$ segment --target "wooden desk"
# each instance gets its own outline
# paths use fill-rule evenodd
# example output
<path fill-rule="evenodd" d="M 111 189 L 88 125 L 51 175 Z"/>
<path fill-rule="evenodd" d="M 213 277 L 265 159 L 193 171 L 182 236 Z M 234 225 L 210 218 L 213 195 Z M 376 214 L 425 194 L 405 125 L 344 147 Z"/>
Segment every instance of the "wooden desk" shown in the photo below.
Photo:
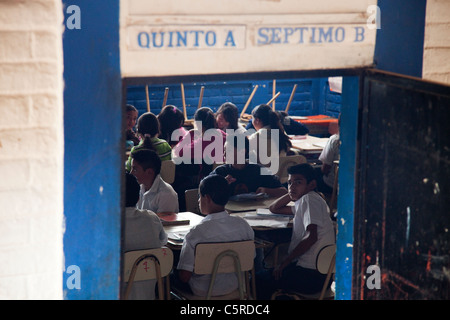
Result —
<path fill-rule="evenodd" d="M 189 224 L 179 225 L 167 225 L 163 227 L 166 233 L 169 235 L 173 233 L 177 234 L 180 233 L 184 234 L 190 231 L 192 227 L 193 227 L 200 223 L 204 217 L 204 216 L 191 212 L 179 212 L 178 214 L 180 218 L 189 220 Z M 177 250 L 181 249 L 182 242 L 175 241 L 171 239 L 168 239 L 167 247 Z"/>
<path fill-rule="evenodd" d="M 292 145 L 291 149 L 299 150 L 300 154 L 304 155 L 309 163 L 312 163 L 317 161 L 329 138 L 321 138 L 308 135 L 304 136 L 290 136 Z"/>
<path fill-rule="evenodd" d="M 258 222 L 263 222 L 264 220 L 269 221 L 286 221 L 287 218 L 288 222 L 285 228 L 292 228 L 292 220 L 294 216 L 292 214 L 292 217 L 288 218 L 281 216 L 279 217 L 281 218 L 272 218 L 268 217 L 266 218 L 259 216 L 258 216 L 256 211 L 244 211 L 242 212 L 230 212 L 230 215 L 235 216 L 237 216 L 246 219 L 246 217 L 250 217 L 247 221 L 251 224 L 253 230 L 258 231 L 264 231 L 276 229 L 281 229 L 284 227 L 276 226 L 278 227 L 265 226 L 265 224 L 258 225 Z"/>
<path fill-rule="evenodd" d="M 308 154 L 309 153 L 321 153 L 321 152 L 324 148 L 329 138 L 321 138 L 308 135 L 304 135 L 306 136 L 288 136 L 291 137 L 292 148 L 298 149 L 302 153 Z"/>
<path fill-rule="evenodd" d="M 325 115 L 316 115 L 312 116 L 300 117 L 290 116 L 295 120 L 301 123 L 306 126 L 309 130 L 310 134 L 327 135 L 330 131 L 330 126 L 337 126 L 338 119 Z"/>
<path fill-rule="evenodd" d="M 177 214 L 184 219 L 188 219 L 191 223 L 183 225 L 165 226 L 164 225 L 164 229 L 168 236 L 173 233 L 178 234 L 185 234 L 189 232 L 193 227 L 197 225 L 203 220 L 204 216 L 200 215 L 190 212 L 181 212 Z M 169 238 L 166 246 L 173 250 L 181 250 L 183 242 L 181 241 L 176 241 Z M 255 243 L 258 248 L 271 246 L 272 244 L 266 241 L 259 239 L 255 239 Z M 240 212 L 230 213 L 230 214 L 243 217 L 248 213 L 256 215 L 256 211 L 248 212 Z M 262 227 L 253 227 L 254 230 L 269 230 L 272 228 Z M 287 225 L 290 229 L 291 224 Z"/>
<path fill-rule="evenodd" d="M 277 199 L 273 197 L 269 197 L 269 198 L 258 200 L 239 201 L 235 201 L 229 200 L 227 204 L 226 203 L 225 208 L 229 213 L 235 212 L 254 211 L 259 208 L 269 208 L 270 204 Z"/>
<path fill-rule="evenodd" d="M 279 228 L 280 227 L 275 227 L 258 226 L 256 221 L 251 218 L 256 218 L 257 216 L 256 210 L 262 208 L 266 209 L 278 198 L 274 197 L 270 197 L 270 198 L 258 200 L 236 201 L 229 200 L 225 207 L 225 208 L 231 215 L 236 216 L 243 217 L 248 216 L 253 220 L 251 224 L 254 230 L 270 230 Z M 288 228 L 292 227 L 292 217 L 287 226 Z M 280 218 L 267 218 L 267 220 L 272 220 L 282 219 L 281 215 Z M 261 222 L 265 218 L 260 217 L 259 221 Z M 293 203 L 290 204 L 293 205 Z"/>

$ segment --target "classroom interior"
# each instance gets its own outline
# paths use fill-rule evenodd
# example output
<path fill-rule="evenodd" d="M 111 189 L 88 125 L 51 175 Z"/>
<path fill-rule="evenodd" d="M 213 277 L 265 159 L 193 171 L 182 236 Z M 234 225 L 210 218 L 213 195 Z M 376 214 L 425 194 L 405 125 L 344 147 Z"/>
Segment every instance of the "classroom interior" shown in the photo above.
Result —
<path fill-rule="evenodd" d="M 0 297 L 4 299 L 117 300 L 122 298 L 124 264 L 122 245 L 125 144 L 123 133 L 124 107 L 128 101 L 136 105 L 140 112 L 160 110 L 167 87 L 173 103 L 182 109 L 180 83 L 184 83 L 187 117 L 191 118 L 198 105 L 202 85 L 204 89 L 202 105 L 216 106 L 231 95 L 241 111 L 256 85 L 259 86 L 247 110 L 283 91 L 275 101 L 276 110 L 285 108 L 296 84 L 298 84 L 289 110 L 298 117 L 323 115 L 342 118 L 336 226 L 335 300 L 448 300 L 450 296 L 450 228 L 448 216 L 450 181 L 449 157 L 450 49 L 448 31 L 450 3 L 442 0 L 410 0 L 407 6 L 397 1 L 323 0 L 315 2 L 290 0 L 270 1 L 248 0 L 258 6 L 248 6 L 238 0 L 212 2 L 205 0 L 193 1 L 170 7 L 177 0 L 104 0 L 92 1 L 50 0 L 24 1 L 0 0 L 0 106 L 0 196 L 1 244 Z M 203 31 L 215 21 L 204 10 L 216 13 L 223 25 L 213 25 L 212 31 L 231 31 L 242 40 L 248 35 L 246 45 L 230 50 L 212 44 L 213 38 L 202 38 L 204 47 L 171 48 L 158 51 L 127 42 L 140 31 L 151 32 L 151 27 L 168 17 L 163 29 L 173 33 L 179 21 Z M 308 25 L 322 43 L 288 43 L 276 43 L 276 23 L 288 32 L 298 27 L 304 16 Z M 332 93 L 326 84 L 330 77 L 342 77 L 342 94 Z M 377 26 L 373 12 L 366 11 L 371 3 L 382 17 Z M 273 43 L 258 44 L 255 40 L 268 40 L 268 27 L 273 33 Z M 377 277 L 377 266 L 380 273 L 380 283 L 368 281 Z M 358 37 L 343 38 L 343 30 Z M 370 42 L 361 42 L 362 29 Z M 212 86 L 220 96 L 215 102 Z M 130 16 L 123 9 L 133 6 Z M 190 17 L 179 10 L 198 15 Z M 186 26 L 180 32 L 193 31 Z M 222 60 L 233 53 L 235 58 Z M 146 84 L 149 90 L 147 105 Z"/>
<path fill-rule="evenodd" d="M 339 133 L 338 122 L 342 101 L 342 76 L 331 77 L 289 78 L 272 79 L 259 77 L 242 80 L 237 76 L 224 75 L 222 79 L 217 78 L 212 81 L 193 81 L 188 78 L 180 79 L 181 83 L 158 83 L 158 79 L 127 79 L 125 91 L 126 103 L 134 106 L 138 111 L 138 117 L 147 112 L 158 115 L 165 105 L 173 105 L 183 112 L 185 118 L 184 127 L 188 130 L 193 129 L 193 117 L 196 110 L 202 107 L 208 107 L 215 113 L 224 102 L 231 102 L 238 107 L 239 125 L 246 127 L 251 119 L 251 110 L 261 104 L 267 104 L 275 111 L 285 111 L 293 121 L 301 122 L 310 131 L 305 135 L 290 135 L 293 146 L 285 162 L 283 170 L 274 173 L 287 190 L 287 167 L 299 163 L 307 162 L 320 170 L 321 162 L 318 158 L 331 135 Z M 253 200 L 240 202 L 230 201 L 226 209 L 231 215 L 239 216 L 250 222 L 255 231 L 255 244 L 262 254 L 255 259 L 253 267 L 268 269 L 273 268 L 286 256 L 289 242 L 285 240 L 282 244 L 277 242 L 280 232 L 284 233 L 283 239 L 290 239 L 292 231 L 292 219 L 270 217 L 265 220 L 255 219 L 257 208 L 266 210 L 276 198 L 269 198 L 257 203 Z M 185 299 L 177 290 L 170 290 L 170 274 L 178 272 L 176 265 L 183 237 L 190 228 L 196 225 L 204 216 L 198 208 L 197 197 L 192 200 L 188 197 L 188 193 L 198 194 L 196 189 L 177 190 L 181 208 L 179 216 L 187 226 L 179 227 L 180 220 L 172 223 L 162 220 L 169 237 L 166 250 L 172 250 L 171 257 L 175 256 L 172 268 L 164 267 L 166 275 L 158 285 L 167 288 L 156 295 L 163 299 Z M 337 193 L 337 174 L 333 192 L 322 195 L 330 208 L 330 217 L 336 229 Z M 249 286 L 244 289 L 246 299 L 258 299 L 258 287 L 252 282 L 253 287 Z M 169 179 L 164 178 L 167 174 L 161 173 L 163 180 L 173 185 L 177 175 L 177 165 L 170 169 Z M 273 242 L 271 238 L 259 239 L 258 234 L 267 230 L 277 232 Z M 321 298 L 318 292 L 316 299 L 334 299 L 334 292 L 328 287 Z M 133 284 L 126 275 L 121 283 L 123 293 Z M 141 270 L 146 260 L 142 260 L 136 268 L 135 279 L 142 279 Z M 124 274 L 129 275 L 134 262 L 125 259 Z M 328 268 L 331 261 L 325 261 L 324 273 L 328 273 Z M 121 299 L 127 299 L 128 295 L 124 293 Z M 335 276 L 333 268 L 330 278 Z M 125 158 L 130 154 L 128 149 Z"/>
<path fill-rule="evenodd" d="M 405 215 L 411 216 L 410 206 L 406 211 L 400 208 L 411 202 L 400 187 L 410 179 L 414 171 L 395 180 L 390 180 L 393 197 L 376 188 L 385 176 L 386 168 L 382 166 L 385 149 L 384 142 L 393 135 L 403 136 L 385 150 L 393 152 L 398 149 L 405 138 L 410 139 L 413 128 L 405 129 L 401 119 L 408 113 L 404 110 L 411 108 L 411 103 L 417 107 L 416 117 L 423 117 L 422 104 L 424 97 L 421 90 L 430 90 L 431 97 L 442 97 L 439 107 L 445 113 L 446 88 L 427 83 L 413 82 L 417 89 L 416 99 L 411 99 L 410 80 L 384 73 L 353 70 L 343 72 L 343 85 L 339 93 L 330 89 L 330 82 L 335 76 L 340 80 L 339 73 L 334 72 L 328 75 L 322 72 L 302 74 L 272 74 L 270 78 L 255 74 L 256 80 L 241 80 L 227 75 L 223 81 L 217 81 L 218 75 L 214 76 L 211 83 L 187 78 L 175 83 L 168 80 L 158 83 L 158 79 L 131 79 L 127 84 L 127 101 L 139 106 L 140 112 L 145 112 L 149 109 L 157 111 L 166 97 L 169 103 L 168 92 L 172 92 L 172 102 L 185 107 L 190 119 L 201 102 L 203 106 L 211 105 L 214 111 L 221 102 L 209 101 L 206 92 L 211 84 L 215 94 L 224 91 L 229 93 L 244 92 L 244 97 L 234 98 L 241 113 L 247 103 L 251 108 L 276 96 L 284 99 L 276 99 L 275 108 L 283 110 L 291 100 L 290 108 L 300 117 L 316 116 L 324 113 L 329 120 L 317 127 L 320 121 L 311 123 L 311 136 L 328 137 L 332 134 L 334 122 L 340 114 L 344 138 L 340 164 L 344 169 L 338 177 L 337 191 L 332 210 L 336 214 L 334 224 L 338 235 L 336 251 L 337 259 L 335 272 L 340 272 L 341 277 L 334 278 L 333 291 L 327 291 L 329 298 L 336 299 L 335 293 L 343 290 L 352 283 L 361 289 L 353 294 L 361 299 L 398 299 L 402 297 L 419 298 L 430 297 L 430 291 L 413 286 L 399 269 L 381 280 L 388 290 L 382 292 L 370 285 L 369 270 L 373 270 L 372 256 L 379 260 L 380 251 L 373 240 L 380 241 L 386 237 L 386 228 L 402 229 L 402 239 L 406 234 L 407 242 L 395 241 L 383 251 L 384 262 L 395 267 L 399 252 L 404 252 L 406 246 L 412 249 L 415 237 L 416 245 L 425 246 L 429 241 L 421 242 L 417 236 L 411 235 L 411 228 L 422 228 L 424 237 L 435 238 L 434 253 L 444 254 L 447 234 L 445 226 L 437 231 L 430 224 L 422 225 L 417 220 L 414 227 L 409 220 L 397 227 L 392 222 L 396 219 L 404 220 Z M 378 138 L 364 130 L 372 125 L 381 126 L 379 117 L 384 113 L 369 113 L 372 109 L 388 110 L 391 104 L 403 105 L 396 113 L 391 115 L 391 129 L 378 134 Z M 447 263 L 419 250 L 400 258 L 417 265 L 417 270 L 413 275 L 420 277 L 421 270 L 426 267 L 433 258 L 435 271 Z M 421 286 L 434 288 L 436 297 L 446 297 L 447 284 L 431 276 L 421 280 Z M 266 242 L 267 261 L 269 267 L 279 256 L 273 251 L 285 250 Z M 377 170 L 354 173 L 355 159 Z M 390 226 L 379 227 L 385 217 L 379 213 L 387 210 L 391 211 Z M 263 89 L 260 97 L 249 102 L 256 85 Z M 353 278 L 341 276 L 353 268 L 362 268 L 363 272 L 353 274 Z M 342 264 L 342 259 L 350 259 L 352 250 L 357 253 L 353 265 Z M 435 165 L 423 169 L 436 179 Z M 432 205 L 442 207 L 443 198 L 430 199 Z M 371 88 L 360 95 L 361 78 L 365 81 L 364 85 Z M 421 186 L 414 184 L 413 188 L 423 188 L 422 193 L 430 192 L 428 184 Z M 347 213 L 354 210 L 356 205 L 361 212 L 357 217 Z M 444 125 L 441 120 L 435 129 L 438 136 Z M 437 212 L 436 219 L 446 226 L 444 217 Z M 240 89 L 218 90 L 217 86 L 225 88 L 229 85 L 234 86 Z M 426 203 L 415 203 L 416 210 L 427 207 Z M 425 137 L 418 137 L 418 143 L 426 146 Z M 366 100 L 359 116 L 360 99 Z M 396 161 L 389 170 L 400 170 Z M 417 159 L 410 166 L 422 167 Z M 189 94 L 181 94 L 182 88 L 188 88 Z M 373 188 L 370 195 L 365 194 L 366 188 Z M 361 219 L 366 221 L 367 226 L 362 228 Z M 374 99 L 371 94 L 389 101 Z M 377 85 L 381 82 L 387 82 L 387 87 Z M 293 93 L 295 84 L 301 89 Z M 315 157 L 308 162 L 318 163 Z M 400 99 L 407 97 L 407 104 Z M 435 146 L 428 146 L 430 153 Z M 386 210 L 386 201 L 391 202 Z M 360 148 L 369 145 L 374 148 Z M 348 230 L 354 224 L 356 229 Z M 444 182 L 440 181 L 439 185 L 444 186 Z M 402 157 L 409 157 L 406 152 Z M 183 102 L 183 96 L 188 102 Z M 314 92 L 320 93 L 315 97 Z M 400 134 L 399 127 L 403 130 Z"/>

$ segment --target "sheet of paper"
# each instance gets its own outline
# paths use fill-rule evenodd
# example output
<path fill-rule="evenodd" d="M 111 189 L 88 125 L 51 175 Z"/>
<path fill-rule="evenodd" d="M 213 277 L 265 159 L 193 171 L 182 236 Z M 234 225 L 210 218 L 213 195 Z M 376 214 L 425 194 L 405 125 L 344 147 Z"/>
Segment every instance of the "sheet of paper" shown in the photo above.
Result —
<path fill-rule="evenodd" d="M 168 235 L 168 239 L 179 242 L 183 242 L 183 241 L 185 237 L 188 232 L 188 231 L 184 232 L 169 232 Z"/>
<path fill-rule="evenodd" d="M 286 228 L 290 220 L 290 218 L 288 217 L 276 218 L 269 218 L 252 215 L 247 215 L 244 217 L 251 227 L 259 227 L 280 228 Z"/>
<path fill-rule="evenodd" d="M 322 141 L 314 142 L 313 145 L 319 147 L 325 148 L 326 144 L 327 144 L 327 140 Z"/>
<path fill-rule="evenodd" d="M 265 208 L 258 208 L 256 211 L 257 215 L 264 217 L 277 218 L 275 219 L 281 218 L 288 217 L 292 218 L 293 216 L 294 215 L 277 214 L 270 211 L 269 209 Z"/>

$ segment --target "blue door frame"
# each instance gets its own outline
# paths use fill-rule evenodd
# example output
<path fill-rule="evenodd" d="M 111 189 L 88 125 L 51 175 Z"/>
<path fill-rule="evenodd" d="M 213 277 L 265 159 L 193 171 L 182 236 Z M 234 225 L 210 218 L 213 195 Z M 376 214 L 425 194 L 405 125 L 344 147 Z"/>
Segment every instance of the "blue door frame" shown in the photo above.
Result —
<path fill-rule="evenodd" d="M 340 135 L 341 142 L 339 172 L 338 180 L 339 190 L 338 199 L 337 232 L 336 273 L 335 278 L 336 284 L 336 299 L 343 300 L 350 300 L 352 296 L 353 239 L 355 202 L 355 192 L 356 158 L 357 156 L 356 151 L 358 127 L 359 89 L 360 77 L 354 76 L 352 77 L 344 77 L 343 82 L 341 116 Z"/>
<path fill-rule="evenodd" d="M 63 282 L 64 298 L 69 300 L 118 299 L 119 293 L 121 222 L 121 175 L 123 147 L 122 139 L 122 95 L 119 48 L 119 1 L 103 0 L 94 1 L 82 0 L 75 2 L 80 10 L 80 29 L 66 29 L 63 36 L 64 64 L 64 123 L 65 145 L 64 174 L 64 207 L 65 221 L 64 248 L 65 270 L 63 274 Z M 75 3 L 63 0 L 66 22 L 72 12 L 67 13 L 66 8 Z"/>

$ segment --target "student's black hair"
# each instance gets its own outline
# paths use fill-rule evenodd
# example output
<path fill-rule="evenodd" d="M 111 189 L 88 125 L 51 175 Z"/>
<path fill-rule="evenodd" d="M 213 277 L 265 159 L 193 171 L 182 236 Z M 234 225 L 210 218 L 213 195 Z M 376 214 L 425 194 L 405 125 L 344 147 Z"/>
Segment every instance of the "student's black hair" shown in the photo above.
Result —
<path fill-rule="evenodd" d="M 227 129 L 238 129 L 238 121 L 239 117 L 238 112 L 238 108 L 233 103 L 229 102 L 224 102 L 219 108 L 216 113 L 216 115 L 221 114 L 222 114 L 225 119 L 229 124 L 229 128 Z"/>
<path fill-rule="evenodd" d="M 200 121 L 202 124 L 202 131 L 217 127 L 215 117 L 213 112 L 210 108 L 206 107 L 202 107 L 198 109 L 197 109 L 194 115 L 194 120 L 196 121 Z"/>
<path fill-rule="evenodd" d="M 140 186 L 135 177 L 135 176 L 126 172 L 125 174 L 126 176 L 126 191 L 125 206 L 128 207 L 135 207 L 139 199 L 140 187 Z"/>
<path fill-rule="evenodd" d="M 135 149 L 131 154 L 131 158 L 135 160 L 137 162 L 142 166 L 144 170 L 151 168 L 152 168 L 157 176 L 160 173 L 161 169 L 161 160 L 157 153 L 155 151 L 148 149 Z"/>
<path fill-rule="evenodd" d="M 127 104 L 126 107 L 126 112 L 135 111 L 133 112 L 138 112 L 138 111 L 133 105 L 129 104 Z"/>
<path fill-rule="evenodd" d="M 159 137 L 165 140 L 170 143 L 172 134 L 174 130 L 181 128 L 184 124 L 184 116 L 182 112 L 176 107 L 172 105 L 166 105 L 161 111 L 158 115 L 157 118 L 159 122 L 160 128 L 160 133 Z"/>
<path fill-rule="evenodd" d="M 306 163 L 301 163 L 303 164 L 299 164 L 289 167 L 288 170 L 288 174 L 299 174 L 303 176 L 306 180 L 308 184 L 309 183 L 314 180 L 316 180 L 316 177 L 314 169 L 310 164 Z"/>
<path fill-rule="evenodd" d="M 199 185 L 199 191 L 202 196 L 209 195 L 214 203 L 224 206 L 228 202 L 229 198 L 229 190 L 227 181 L 224 177 L 216 174 L 206 176 L 204 179 L 202 179 Z"/>
<path fill-rule="evenodd" d="M 271 129 L 279 129 L 279 150 L 285 150 L 287 153 L 292 145 L 288 136 L 286 135 L 284 127 L 280 120 L 280 119 L 277 113 L 273 111 L 271 107 L 266 104 L 262 104 L 255 107 L 252 111 L 252 117 L 260 120 L 263 124 L 263 126 L 270 126 Z"/>
<path fill-rule="evenodd" d="M 159 122 L 157 118 L 154 114 L 150 112 L 146 112 L 139 117 L 137 123 L 137 133 L 141 134 L 143 138 L 143 143 L 134 149 L 145 149 L 156 150 L 152 143 L 151 139 L 159 134 L 160 128 Z"/>

